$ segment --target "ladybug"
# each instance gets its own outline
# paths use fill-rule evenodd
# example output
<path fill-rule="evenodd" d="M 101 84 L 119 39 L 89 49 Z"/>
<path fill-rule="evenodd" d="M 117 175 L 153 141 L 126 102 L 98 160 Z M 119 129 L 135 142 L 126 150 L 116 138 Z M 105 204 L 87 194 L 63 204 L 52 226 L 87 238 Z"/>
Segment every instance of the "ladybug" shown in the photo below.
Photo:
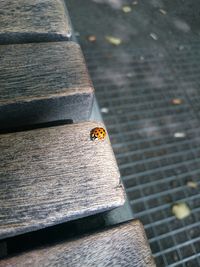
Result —
<path fill-rule="evenodd" d="M 106 130 L 104 128 L 100 127 L 95 127 L 97 128 L 93 128 L 90 133 L 91 140 L 99 139 L 100 140 L 104 140 L 106 136 Z"/>

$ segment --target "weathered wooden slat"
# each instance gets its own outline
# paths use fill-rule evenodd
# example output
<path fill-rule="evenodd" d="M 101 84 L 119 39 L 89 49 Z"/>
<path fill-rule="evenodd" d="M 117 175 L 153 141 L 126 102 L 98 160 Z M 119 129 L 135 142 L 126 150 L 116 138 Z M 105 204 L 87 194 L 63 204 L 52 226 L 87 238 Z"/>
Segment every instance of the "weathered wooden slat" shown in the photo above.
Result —
<path fill-rule="evenodd" d="M 31 44 L 15 45 L 4 45 L 0 46 L 0 128 L 13 127 L 28 124 L 33 124 L 52 121 L 70 119 L 76 122 L 82 120 L 87 120 L 90 114 L 93 100 L 93 87 L 90 80 L 82 53 L 79 46 L 75 43 L 71 42 L 52 42 L 48 43 Z"/>
<path fill-rule="evenodd" d="M 108 137 L 103 141 L 90 141 L 90 130 L 100 124 L 93 122 L 85 122 L 85 123 L 66 125 L 0 135 L 0 239 L 67 221 L 112 209 L 123 204 L 124 200 L 123 191 L 119 182 L 119 172 Z"/>
<path fill-rule="evenodd" d="M 72 33 L 69 17 L 63 0 L 0 0 L 0 44 L 22 43 L 33 42 L 53 41 L 64 40 L 70 40 Z"/>
<path fill-rule="evenodd" d="M 17 267 L 30 266 L 59 266 L 82 267 L 94 267 L 92 266 L 111 267 L 119 266 L 126 267 L 156 267 L 150 251 L 142 224 L 136 220 L 101 232 L 100 232 L 74 240 L 32 251 L 0 262 L 0 267 L 4 267 L 13 266 Z"/>

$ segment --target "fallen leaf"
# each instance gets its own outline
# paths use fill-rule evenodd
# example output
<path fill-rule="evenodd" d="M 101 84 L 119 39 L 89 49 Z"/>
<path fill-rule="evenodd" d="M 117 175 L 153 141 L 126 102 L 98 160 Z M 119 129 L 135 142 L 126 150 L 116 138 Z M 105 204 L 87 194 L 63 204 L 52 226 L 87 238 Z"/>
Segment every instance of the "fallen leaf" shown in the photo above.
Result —
<path fill-rule="evenodd" d="M 159 9 L 160 13 L 164 15 L 168 14 L 167 13 L 165 10 L 161 9 Z"/>
<path fill-rule="evenodd" d="M 101 107 L 101 112 L 104 113 L 106 113 L 106 115 L 109 111 L 109 109 L 105 107 L 103 107 L 102 109 Z"/>
<path fill-rule="evenodd" d="M 96 40 L 96 36 L 95 35 L 92 35 L 88 36 L 88 41 L 93 42 L 97 41 Z"/>
<path fill-rule="evenodd" d="M 132 11 L 132 8 L 129 6 L 124 6 L 123 5 L 122 10 L 124 13 L 128 13 Z"/>
<path fill-rule="evenodd" d="M 183 100 L 182 102 L 182 99 L 176 98 L 174 99 L 172 99 L 172 104 L 173 104 L 177 105 L 182 104 Z"/>
<path fill-rule="evenodd" d="M 121 44 L 121 40 L 122 39 L 111 36 L 106 36 L 105 39 L 110 43 L 113 45 L 117 46 Z"/>
<path fill-rule="evenodd" d="M 184 203 L 177 203 L 172 206 L 172 212 L 178 220 L 179 218 L 180 220 L 185 218 L 189 216 L 191 212 L 189 207 L 186 203 L 182 202 Z"/>
<path fill-rule="evenodd" d="M 186 134 L 182 132 L 178 132 L 174 134 L 174 137 L 177 138 L 183 138 L 187 135 Z"/>
<path fill-rule="evenodd" d="M 198 184 L 196 182 L 192 181 L 188 181 L 187 184 L 188 187 L 193 188 L 194 188 L 194 189 L 198 187 Z"/>
<path fill-rule="evenodd" d="M 155 40 L 158 40 L 158 36 L 154 33 L 150 33 L 150 37 Z"/>

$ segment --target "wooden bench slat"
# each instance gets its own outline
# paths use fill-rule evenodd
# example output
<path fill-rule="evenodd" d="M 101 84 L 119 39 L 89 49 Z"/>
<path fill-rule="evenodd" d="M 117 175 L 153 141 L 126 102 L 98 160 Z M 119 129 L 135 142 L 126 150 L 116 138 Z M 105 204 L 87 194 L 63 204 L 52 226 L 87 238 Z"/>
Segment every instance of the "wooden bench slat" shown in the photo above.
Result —
<path fill-rule="evenodd" d="M 67 125 L 33 130 L 0 135 L 0 239 L 67 221 L 105 211 L 119 206 L 124 203 L 124 194 L 119 182 L 120 175 L 108 137 L 103 141 L 90 141 L 90 130 L 101 124 L 94 122 L 86 122 L 84 123 Z"/>
<path fill-rule="evenodd" d="M 13 127 L 25 124 L 33 124 L 52 121 L 72 119 L 76 122 L 82 120 L 87 120 L 90 114 L 93 101 L 93 87 L 91 83 L 82 53 L 79 45 L 73 42 L 52 42 L 48 43 L 31 44 L 15 45 L 0 45 L 0 128 Z"/>
<path fill-rule="evenodd" d="M 59 266 L 82 267 L 94 267 L 92 266 L 111 267 L 119 266 L 126 267 L 155 267 L 155 264 L 151 254 L 142 224 L 136 220 L 131 222 L 120 225 L 104 231 L 85 236 L 79 239 L 73 240 L 44 248 L 37 249 L 32 251 L 0 262 L 0 267 L 16 266 Z"/>
<path fill-rule="evenodd" d="M 22 43 L 33 42 L 53 41 L 64 40 L 70 40 L 72 33 L 72 31 L 68 14 L 63 0 L 0 0 L 0 44 Z"/>

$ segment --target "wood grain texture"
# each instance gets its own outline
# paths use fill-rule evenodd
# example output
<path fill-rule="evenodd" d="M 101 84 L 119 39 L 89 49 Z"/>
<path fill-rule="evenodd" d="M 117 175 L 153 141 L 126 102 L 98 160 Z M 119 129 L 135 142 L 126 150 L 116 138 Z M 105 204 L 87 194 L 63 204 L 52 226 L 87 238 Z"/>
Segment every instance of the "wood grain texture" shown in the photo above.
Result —
<path fill-rule="evenodd" d="M 50 41 L 67 40 L 71 39 L 72 31 L 68 14 L 65 4 L 63 0 L 0 0 L 0 44 L 21 43 Z"/>
<path fill-rule="evenodd" d="M 138 221 L 133 221 L 98 233 L 97 233 L 74 240 L 49 247 L 38 249 L 0 262 L 0 267 L 8 267 L 14 266 L 18 267 L 31 266 L 35 267 L 38 266 L 42 267 L 45 266 L 59 266 L 82 267 L 95 267 L 93 266 L 106 267 L 156 267 L 149 248 L 142 224 Z"/>
<path fill-rule="evenodd" d="M 90 114 L 93 101 L 93 87 L 89 77 L 83 56 L 79 45 L 73 42 L 52 42 L 50 43 L 29 44 L 17 45 L 4 45 L 0 46 L 0 128 L 16 126 L 23 124 L 29 124 L 45 122 L 56 120 L 69 119 L 76 121 L 87 120 Z"/>
<path fill-rule="evenodd" d="M 67 125 L 14 133 L 0 135 L 0 239 L 41 228 L 108 210 L 124 204 L 124 199 L 123 190 L 119 184 L 119 172 L 108 137 L 103 141 L 90 141 L 90 130 L 99 124 L 95 122 L 87 122 L 83 123 Z"/>

